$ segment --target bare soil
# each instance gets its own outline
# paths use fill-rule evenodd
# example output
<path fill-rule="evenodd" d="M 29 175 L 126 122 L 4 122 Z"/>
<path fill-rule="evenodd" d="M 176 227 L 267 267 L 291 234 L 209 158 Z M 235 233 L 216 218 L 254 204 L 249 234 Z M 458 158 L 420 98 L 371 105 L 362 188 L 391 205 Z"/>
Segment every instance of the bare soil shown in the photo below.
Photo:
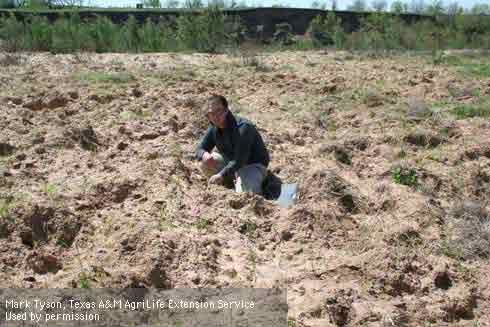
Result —
<path fill-rule="evenodd" d="M 490 320 L 489 264 L 484 243 L 467 243 L 454 222 L 464 216 L 479 220 L 481 242 L 488 241 L 488 206 L 490 179 L 490 122 L 484 117 L 457 119 L 452 108 L 484 101 L 490 96 L 490 78 L 463 73 L 455 66 L 431 64 L 428 56 L 403 54 L 379 57 L 341 52 L 311 51 L 232 55 L 182 54 L 20 54 L 16 61 L 0 66 L 0 215 L 0 287 L 40 288 L 45 287 L 282 287 L 288 290 L 290 326 L 485 326 Z M 221 186 L 208 186 L 191 156 L 207 126 L 202 110 L 206 98 L 214 92 L 227 96 L 232 111 L 257 123 L 272 156 L 270 169 L 285 182 L 300 182 L 300 199 L 293 208 L 281 208 L 259 196 L 235 193 Z"/>

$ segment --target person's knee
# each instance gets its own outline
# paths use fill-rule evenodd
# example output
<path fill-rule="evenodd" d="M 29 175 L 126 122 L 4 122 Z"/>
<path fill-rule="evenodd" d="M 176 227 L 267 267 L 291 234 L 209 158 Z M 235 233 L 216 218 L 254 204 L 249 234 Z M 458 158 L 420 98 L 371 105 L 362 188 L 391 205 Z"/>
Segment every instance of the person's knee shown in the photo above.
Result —
<path fill-rule="evenodd" d="M 237 192 L 251 192 L 259 194 L 263 193 L 262 192 L 262 184 L 264 175 L 259 167 L 257 167 L 250 165 L 252 166 L 247 166 L 241 169 L 238 173 L 237 183 L 236 188 Z"/>

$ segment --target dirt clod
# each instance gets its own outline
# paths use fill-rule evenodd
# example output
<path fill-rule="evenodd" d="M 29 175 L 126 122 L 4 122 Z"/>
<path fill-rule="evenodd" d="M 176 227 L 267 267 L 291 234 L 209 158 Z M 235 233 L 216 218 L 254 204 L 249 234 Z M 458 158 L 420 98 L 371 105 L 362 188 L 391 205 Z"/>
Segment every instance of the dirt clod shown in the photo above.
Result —
<path fill-rule="evenodd" d="M 56 256 L 51 254 L 46 254 L 35 251 L 27 258 L 27 262 L 29 266 L 34 272 L 38 274 L 55 273 L 62 269 L 62 265 L 61 264 Z"/>

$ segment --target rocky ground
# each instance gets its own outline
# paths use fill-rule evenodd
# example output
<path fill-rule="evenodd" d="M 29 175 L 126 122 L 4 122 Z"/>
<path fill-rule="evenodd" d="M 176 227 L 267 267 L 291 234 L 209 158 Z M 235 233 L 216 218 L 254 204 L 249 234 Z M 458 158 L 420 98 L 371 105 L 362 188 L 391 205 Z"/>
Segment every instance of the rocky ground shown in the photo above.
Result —
<path fill-rule="evenodd" d="M 253 54 L 249 52 L 224 55 L 186 54 L 82 54 L 72 55 L 34 54 L 0 55 L 0 287 L 40 288 L 45 287 L 282 287 L 288 290 L 290 326 L 485 326 L 490 320 L 490 287 L 488 278 L 490 246 L 489 188 L 490 184 L 490 110 L 490 61 L 483 55 L 467 52 L 446 55 L 446 62 L 435 66 L 427 55 L 401 54 L 386 56 L 340 52 L 311 51 Z M 292 209 L 281 208 L 257 195 L 237 194 L 221 186 L 208 186 L 191 156 L 207 125 L 202 112 L 204 100 L 213 92 L 228 96 L 233 111 L 256 122 L 271 152 L 271 170 L 285 182 L 300 182 L 300 199 Z"/>

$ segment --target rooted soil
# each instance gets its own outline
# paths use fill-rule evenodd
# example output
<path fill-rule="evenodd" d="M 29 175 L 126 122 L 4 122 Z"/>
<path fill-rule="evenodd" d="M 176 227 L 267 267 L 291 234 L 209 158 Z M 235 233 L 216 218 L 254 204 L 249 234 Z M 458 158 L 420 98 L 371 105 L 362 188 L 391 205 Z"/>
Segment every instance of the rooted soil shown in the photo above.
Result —
<path fill-rule="evenodd" d="M 82 280 L 91 287 L 287 287 L 291 326 L 483 326 L 490 321 L 490 296 L 488 251 L 467 253 L 454 244 L 462 244 L 452 222 L 461 218 L 453 212 L 462 201 L 470 201 L 480 210 L 470 216 L 486 227 L 490 180 L 490 131 L 488 118 L 455 119 L 452 107 L 473 103 L 490 96 L 490 78 L 464 74 L 454 66 L 432 65 L 426 56 L 406 54 L 380 58 L 360 54 L 314 51 L 260 54 L 255 61 L 237 55 L 173 54 L 79 54 L 75 55 L 21 54 L 20 66 L 0 66 L 0 216 L 0 287 L 80 287 Z M 259 196 L 236 193 L 222 186 L 208 186 L 191 155 L 207 126 L 202 109 L 206 98 L 214 92 L 227 96 L 232 111 L 257 123 L 272 156 L 270 169 L 285 182 L 300 182 L 299 202 L 291 208 L 281 208 Z M 412 175 L 395 175 L 394 169 L 401 166 Z M 478 89 L 459 97 L 454 90 Z"/>

